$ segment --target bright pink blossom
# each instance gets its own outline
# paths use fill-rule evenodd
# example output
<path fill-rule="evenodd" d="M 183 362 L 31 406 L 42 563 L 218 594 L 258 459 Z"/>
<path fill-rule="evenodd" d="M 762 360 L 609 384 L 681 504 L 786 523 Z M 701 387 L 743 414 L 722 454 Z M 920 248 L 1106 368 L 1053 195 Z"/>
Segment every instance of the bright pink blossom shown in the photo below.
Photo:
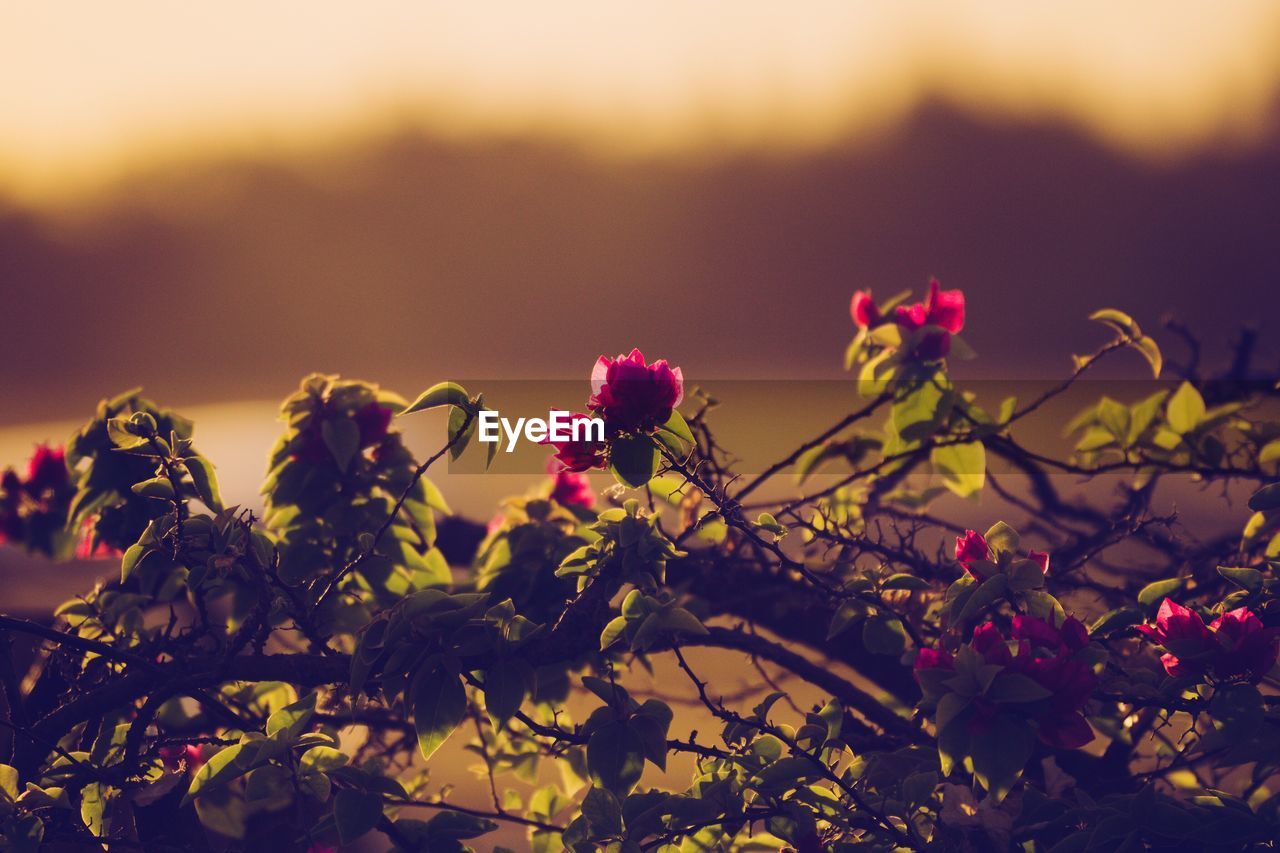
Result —
<path fill-rule="evenodd" d="M 596 503 L 596 497 L 589 478 L 583 473 L 567 470 L 554 457 L 550 462 L 552 486 L 550 494 L 550 499 L 565 507 L 580 507 L 586 509 L 593 509 Z"/>
<path fill-rule="evenodd" d="M 972 530 L 966 530 L 963 535 L 957 537 L 954 552 L 955 558 L 966 570 L 972 573 L 970 565 L 975 560 L 990 560 L 990 550 L 988 544 L 982 535 Z"/>
<path fill-rule="evenodd" d="M 647 432 L 666 422 L 683 398 L 683 377 L 679 367 L 672 368 L 662 359 L 647 365 L 642 352 L 634 348 L 630 354 L 612 359 L 600 356 L 591 375 L 592 393 L 587 406 L 603 417 L 610 432 Z"/>
<path fill-rule="evenodd" d="M 1173 677 L 1191 676 L 1203 673 L 1210 662 L 1216 643 L 1211 632 L 1197 613 L 1166 598 L 1162 603 L 1158 611 L 1155 625 L 1140 625 L 1135 628 L 1153 642 L 1165 648 L 1167 652 L 1160 658 L 1167 673 Z"/>
<path fill-rule="evenodd" d="M 555 447 L 554 459 L 559 465 L 561 470 L 574 473 L 580 473 L 593 469 L 605 467 L 607 444 L 603 441 L 586 440 L 584 437 L 593 433 L 588 424 L 578 429 L 579 440 L 570 439 L 562 442 L 548 440 L 544 442 Z M 579 413 L 572 413 L 570 417 L 569 435 L 573 435 L 572 425 L 576 422 L 589 422 L 590 416 Z"/>
<path fill-rule="evenodd" d="M 62 447 L 52 447 L 46 444 L 39 444 L 28 464 L 28 471 L 25 488 L 34 497 L 39 497 L 47 492 L 56 492 L 65 490 L 69 484 L 69 474 L 65 460 L 65 454 Z"/>
<path fill-rule="evenodd" d="M 913 667 L 914 671 L 930 669 L 952 669 L 954 665 L 954 659 L 950 652 L 943 648 L 921 647 L 918 652 Z"/>
<path fill-rule="evenodd" d="M 1259 618 L 1247 608 L 1241 607 L 1221 615 L 1209 625 L 1218 643 L 1213 663 L 1214 674 L 1219 678 L 1231 680 L 1244 680 L 1257 685 L 1276 663 L 1278 648 L 1277 629 L 1265 628 Z"/>
<path fill-rule="evenodd" d="M 867 329 L 879 324 L 883 318 L 869 291 L 865 290 L 859 290 L 852 296 L 850 311 L 853 321 L 859 328 Z"/>
<path fill-rule="evenodd" d="M 947 357 L 950 351 L 951 336 L 960 332 L 963 328 L 965 320 L 965 301 L 963 292 L 959 289 L 942 291 L 937 280 L 932 278 L 925 301 L 907 306 L 899 306 L 895 309 L 894 320 L 905 333 L 927 329 L 912 351 L 916 357 L 926 361 L 932 361 Z"/>

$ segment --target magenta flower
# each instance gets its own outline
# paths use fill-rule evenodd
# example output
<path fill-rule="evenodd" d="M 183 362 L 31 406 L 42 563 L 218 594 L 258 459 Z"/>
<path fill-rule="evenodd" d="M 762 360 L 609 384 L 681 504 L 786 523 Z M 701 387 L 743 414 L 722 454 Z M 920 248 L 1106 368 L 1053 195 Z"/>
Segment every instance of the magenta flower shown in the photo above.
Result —
<path fill-rule="evenodd" d="M 995 624 L 988 622 L 975 629 L 970 644 L 971 648 L 982 656 L 989 664 L 1008 665 L 1012 663 L 1012 656 L 1005 638 Z"/>
<path fill-rule="evenodd" d="M 924 302 L 895 308 L 894 321 L 906 332 L 912 332 L 929 327 L 913 351 L 913 355 L 923 360 L 930 361 L 944 358 L 949 354 L 952 334 L 957 334 L 963 329 L 965 318 L 965 301 L 963 292 L 959 289 L 942 291 L 936 278 L 929 283 L 929 291 Z"/>
<path fill-rule="evenodd" d="M 1040 566 L 1042 572 L 1047 575 L 1049 571 L 1050 555 L 1046 552 L 1041 552 L 1032 550 L 1028 552 L 1027 558 Z"/>
<path fill-rule="evenodd" d="M 951 653 L 942 648 L 921 647 L 918 652 L 913 667 L 914 672 L 929 669 L 954 669 L 954 659 Z"/>
<path fill-rule="evenodd" d="M 28 493 L 37 498 L 47 492 L 61 492 L 69 486 L 69 474 L 65 460 L 65 454 L 62 447 L 52 447 L 46 444 L 39 444 L 28 464 L 28 471 L 25 487 Z"/>
<path fill-rule="evenodd" d="M 1158 611 L 1155 625 L 1140 625 L 1135 628 L 1153 642 L 1165 648 L 1167 652 L 1160 658 L 1168 675 L 1176 677 L 1202 674 L 1209 663 L 1216 644 L 1211 632 L 1197 613 L 1166 598 L 1162 603 Z"/>
<path fill-rule="evenodd" d="M 620 355 L 613 360 L 601 355 L 591 373 L 592 393 L 587 406 L 603 417 L 610 432 L 647 432 L 666 422 L 683 398 L 683 379 L 680 367 L 671 368 L 664 359 L 647 365 L 643 354 L 636 348 L 628 355 Z"/>
<path fill-rule="evenodd" d="M 580 507 L 584 509 L 593 509 L 596 503 L 596 497 L 589 479 L 585 474 L 565 469 L 553 458 L 552 463 L 558 470 L 551 472 L 552 484 L 550 499 L 564 507 Z"/>
<path fill-rule="evenodd" d="M 1277 641 L 1277 629 L 1264 627 L 1259 618 L 1247 608 L 1241 607 L 1223 614 L 1211 623 L 1209 627 L 1218 643 L 1213 663 L 1214 674 L 1220 678 L 1230 680 L 1243 680 L 1253 684 L 1259 683 L 1276 663 L 1278 650 Z"/>
<path fill-rule="evenodd" d="M 370 402 L 355 412 L 353 419 L 360 430 L 360 447 L 367 447 L 379 443 L 387 435 L 393 414 L 392 409 L 375 402 Z"/>
<path fill-rule="evenodd" d="M 971 563 L 978 560 L 990 560 L 991 556 L 988 544 L 982 535 L 972 530 L 966 530 L 964 535 L 957 537 L 954 551 L 955 559 L 964 567 L 966 571 L 972 574 Z"/>
<path fill-rule="evenodd" d="M 562 470 L 574 473 L 581 473 L 591 469 L 606 467 L 606 443 L 586 440 L 555 442 L 548 439 L 545 443 L 552 445 L 555 449 L 554 459 L 558 462 Z M 581 413 L 571 413 L 571 421 L 590 421 L 589 416 Z M 586 436 L 592 431 L 588 428 L 579 429 L 579 435 Z M 569 435 L 574 434 L 570 423 Z"/>

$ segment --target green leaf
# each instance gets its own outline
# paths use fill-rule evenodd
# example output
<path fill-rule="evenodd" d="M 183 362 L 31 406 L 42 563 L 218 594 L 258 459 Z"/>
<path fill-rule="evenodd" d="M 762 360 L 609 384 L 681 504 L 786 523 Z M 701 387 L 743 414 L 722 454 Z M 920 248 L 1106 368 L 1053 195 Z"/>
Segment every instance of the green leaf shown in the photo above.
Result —
<path fill-rule="evenodd" d="M 203 457 L 198 456 L 183 460 L 197 493 L 203 503 L 215 513 L 223 511 L 223 506 L 213 464 Z"/>
<path fill-rule="evenodd" d="M 317 693 L 313 691 L 297 701 L 274 712 L 268 719 L 266 729 L 267 736 L 271 737 L 280 732 L 285 732 L 283 738 L 290 741 L 296 738 L 309 722 L 314 713 L 317 699 Z"/>
<path fill-rule="evenodd" d="M 1017 532 L 1003 521 L 999 521 L 990 527 L 985 533 L 984 538 L 993 552 L 997 555 L 1004 554 L 1016 555 L 1020 546 L 1020 538 Z"/>
<path fill-rule="evenodd" d="M 126 550 L 122 558 L 121 569 L 121 582 L 126 581 L 135 568 L 139 565 L 143 558 L 148 552 L 147 548 L 140 544 L 135 543 Z"/>
<path fill-rule="evenodd" d="M 1236 568 L 1219 566 L 1217 570 L 1223 577 L 1235 584 L 1251 592 L 1257 591 L 1261 587 L 1265 577 L 1261 572 L 1253 568 L 1243 567 Z"/>
<path fill-rule="evenodd" d="M 80 799 L 81 803 L 80 807 L 81 817 L 83 822 L 93 836 L 100 838 L 104 837 L 110 826 L 110 820 L 105 818 L 107 808 L 117 791 L 101 783 L 94 782 L 87 785 L 82 789 Z"/>
<path fill-rule="evenodd" d="M 619 721 L 611 721 L 597 728 L 589 738 L 587 746 L 587 768 L 593 783 L 609 790 L 618 796 L 625 796 L 642 776 L 644 763 L 643 746 L 640 736 L 625 724 Z"/>
<path fill-rule="evenodd" d="M 485 674 L 484 693 L 486 710 L 496 725 L 501 725 L 511 718 L 520 707 L 527 695 L 532 685 L 534 673 L 530 665 L 522 660 L 504 657 L 497 659 Z"/>
<path fill-rule="evenodd" d="M 865 648 L 872 653 L 893 656 L 901 655 L 907 644 L 907 634 L 901 621 L 895 616 L 885 613 L 879 613 L 866 619 L 863 624 L 862 639 Z"/>
<path fill-rule="evenodd" d="M 348 757 L 338 749 L 327 746 L 315 746 L 305 752 L 299 760 L 299 766 L 304 770 L 326 773 L 339 769 L 347 765 L 349 761 Z"/>
<path fill-rule="evenodd" d="M 907 573 L 895 573 L 886 578 L 881 584 L 881 589 L 888 590 L 919 590 L 928 589 L 930 586 L 929 582 L 923 579 Z"/>
<path fill-rule="evenodd" d="M 449 455 L 452 460 L 457 460 L 467 448 L 477 428 L 477 418 L 468 414 L 464 409 L 456 407 L 451 409 L 448 419 L 448 439 L 450 443 Z M 497 443 L 491 443 L 489 449 L 496 448 Z"/>
<path fill-rule="evenodd" d="M 1133 607 L 1124 606 L 1112 610 L 1098 618 L 1089 628 L 1090 635 L 1098 635 L 1103 636 L 1139 623 L 1143 621 L 1143 617 L 1141 611 Z"/>
<path fill-rule="evenodd" d="M 604 788 L 593 787 L 587 793 L 582 802 L 581 811 L 589 826 L 593 835 L 597 837 L 612 837 L 621 835 L 623 827 L 623 813 L 616 797 Z"/>
<path fill-rule="evenodd" d="M 1118 310 L 1106 308 L 1096 311 L 1089 316 L 1090 320 L 1103 323 L 1120 333 L 1134 339 L 1142 337 L 1141 329 L 1135 321 L 1127 314 Z"/>
<path fill-rule="evenodd" d="M 107 423 L 108 438 L 117 448 L 126 450 L 136 448 L 147 443 L 147 439 L 136 432 L 136 427 L 124 418 L 110 418 Z"/>
<path fill-rule="evenodd" d="M 975 777 L 991 794 L 997 802 L 1002 801 L 1019 779 L 1034 749 L 1035 735 L 1028 723 L 1015 717 L 1003 715 L 988 728 L 971 736 L 970 751 Z"/>
<path fill-rule="evenodd" d="M 470 407 L 470 398 L 465 388 L 455 382 L 441 382 L 424 391 L 413 403 L 398 414 L 403 415 L 438 407 L 445 405 L 450 405 L 464 409 Z"/>
<path fill-rule="evenodd" d="M 343 845 L 351 844 L 376 827 L 383 814 L 382 800 L 380 795 L 351 789 L 343 789 L 334 794 L 334 818 L 339 838 Z"/>
<path fill-rule="evenodd" d="M 963 607 L 956 619 L 957 623 L 963 624 L 980 614 L 988 607 L 1002 598 L 1008 590 L 1008 585 L 1006 576 L 1002 574 L 997 574 L 982 582 L 964 602 Z"/>
<path fill-rule="evenodd" d="M 166 477 L 156 477 L 133 485 L 130 490 L 135 494 L 146 497 L 164 500 L 170 500 L 174 497 L 175 493 L 171 483 Z"/>
<path fill-rule="evenodd" d="M 245 744 L 234 744 L 223 749 L 210 758 L 200 769 L 193 778 L 186 796 L 183 804 L 197 797 L 206 794 L 243 774 L 247 769 L 237 760 L 244 749 Z"/>
<path fill-rule="evenodd" d="M 866 604 L 856 599 L 848 599 L 841 604 L 834 614 L 829 625 L 826 639 L 830 640 L 846 630 L 859 620 L 867 615 L 868 608 Z"/>
<path fill-rule="evenodd" d="M 1280 483 L 1276 483 L 1261 488 L 1251 496 L 1248 502 L 1248 506 L 1252 511 L 1260 513 L 1280 509 Z"/>
<path fill-rule="evenodd" d="M 1161 352 L 1157 343 L 1150 337 L 1144 335 L 1133 340 L 1131 345 L 1146 359 L 1152 369 L 1153 377 L 1158 379 L 1162 371 L 1163 361 Z"/>
<path fill-rule="evenodd" d="M 946 487 L 959 497 L 966 498 L 981 492 L 985 484 L 986 465 L 984 445 L 980 442 L 945 445 L 936 447 L 931 451 L 930 458 L 936 472 L 941 476 Z"/>
<path fill-rule="evenodd" d="M 1155 609 L 1163 599 L 1171 595 L 1182 587 L 1184 583 L 1183 578 L 1173 578 L 1156 581 L 1148 584 L 1138 593 L 1138 603 L 1146 609 Z"/>
<path fill-rule="evenodd" d="M 1274 439 L 1261 448 L 1259 452 L 1258 459 L 1259 464 L 1265 464 L 1280 460 L 1280 439 Z"/>
<path fill-rule="evenodd" d="M 673 434 L 688 444 L 693 444 L 695 439 L 687 423 L 679 411 L 673 409 L 671 416 L 660 428 Z"/>
<path fill-rule="evenodd" d="M 996 676 L 984 695 L 989 701 L 1018 703 L 1039 701 L 1053 696 L 1051 692 L 1029 677 L 1020 673 L 1006 671 Z"/>
<path fill-rule="evenodd" d="M 1180 435 L 1185 435 L 1195 429 L 1204 418 L 1206 411 L 1205 402 L 1197 389 L 1188 382 L 1184 381 L 1169 399 L 1166 409 L 1166 417 L 1171 428 Z"/>
<path fill-rule="evenodd" d="M 20 778 L 17 769 L 10 765 L 6 764 L 0 764 L 0 793 L 11 802 L 16 800 L 20 794 L 19 786 Z"/>
<path fill-rule="evenodd" d="M 648 436 L 636 435 L 615 439 L 610 446 L 610 468 L 616 479 L 622 484 L 632 488 L 642 487 L 653 477 L 657 470 L 659 457 L 656 447 Z"/>
<path fill-rule="evenodd" d="M 459 677 L 438 667 L 418 672 L 412 688 L 414 722 L 420 749 L 424 757 L 429 759 L 465 718 L 467 703 L 465 690 Z"/>
<path fill-rule="evenodd" d="M 338 420 L 327 420 L 322 423 L 321 430 L 323 440 L 325 444 L 336 463 L 339 470 L 344 472 L 348 470 L 352 460 L 359 451 L 360 439 L 360 432 L 359 427 L 353 420 L 345 419 Z"/>

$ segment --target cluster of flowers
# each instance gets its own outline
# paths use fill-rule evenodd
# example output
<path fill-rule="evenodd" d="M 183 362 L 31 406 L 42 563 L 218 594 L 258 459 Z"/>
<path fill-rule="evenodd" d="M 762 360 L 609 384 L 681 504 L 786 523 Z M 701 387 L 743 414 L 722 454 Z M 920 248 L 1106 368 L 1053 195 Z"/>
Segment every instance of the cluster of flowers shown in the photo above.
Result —
<path fill-rule="evenodd" d="M 1040 740 L 1056 748 L 1075 749 L 1091 741 L 1095 735 L 1081 711 L 1099 681 L 1091 666 L 1076 655 L 1089 644 L 1088 632 L 1081 622 L 1069 616 L 1059 628 L 1033 616 L 1019 614 L 1013 618 L 1011 641 L 1016 644 L 1016 653 L 1011 651 L 1009 642 L 995 623 L 985 623 L 974 631 L 969 648 L 986 662 L 1030 678 L 1051 695 L 1035 702 L 998 702 L 981 696 L 974 699 L 975 713 L 968 724 L 972 733 L 979 733 L 989 728 L 1003 712 L 1026 716 L 1035 723 Z M 917 680 L 925 670 L 954 671 L 955 659 L 951 653 L 942 648 L 921 648 L 914 665 Z"/>
<path fill-rule="evenodd" d="M 938 280 L 931 279 L 925 302 L 897 306 L 888 316 L 877 306 L 869 290 L 855 292 L 851 302 L 851 315 L 855 324 L 862 330 L 869 330 L 888 323 L 896 324 L 905 339 L 913 342 L 911 356 L 922 361 L 935 361 L 945 358 L 951 351 L 951 337 L 962 330 L 965 322 L 965 297 L 961 290 L 941 290 Z"/>
<path fill-rule="evenodd" d="M 0 477 L 0 545 L 6 542 L 24 545 L 31 550 L 55 556 L 59 536 L 65 528 L 70 501 L 75 491 L 66 463 L 63 448 L 38 445 L 29 462 L 25 478 L 12 468 L 6 469 Z"/>
<path fill-rule="evenodd" d="M 608 439 L 623 434 L 650 433 L 666 422 L 683 398 L 683 376 L 679 367 L 672 367 L 662 358 L 648 365 L 641 351 L 634 348 L 630 354 L 610 358 L 600 355 L 591 374 L 591 394 L 587 402 L 589 414 L 573 413 L 574 420 L 585 420 L 593 416 L 603 419 Z M 555 448 L 555 459 L 562 470 L 577 473 L 606 466 L 607 442 L 587 441 L 551 442 Z"/>
<path fill-rule="evenodd" d="M 1160 659 L 1167 673 L 1174 677 L 1212 678 L 1222 682 L 1243 681 L 1253 684 L 1259 683 L 1275 665 L 1280 647 L 1280 629 L 1266 627 L 1252 611 L 1244 607 L 1225 612 L 1207 626 L 1199 614 L 1166 598 L 1158 610 L 1155 625 L 1135 626 L 1138 631 L 1166 650 Z"/>

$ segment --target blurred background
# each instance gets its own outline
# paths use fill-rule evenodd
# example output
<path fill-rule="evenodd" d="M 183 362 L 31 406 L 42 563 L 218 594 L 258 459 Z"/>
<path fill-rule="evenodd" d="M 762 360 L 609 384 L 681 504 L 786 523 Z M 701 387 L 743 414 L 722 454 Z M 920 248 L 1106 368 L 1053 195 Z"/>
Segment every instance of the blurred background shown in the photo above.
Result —
<path fill-rule="evenodd" d="M 1048 380 L 1069 370 L 1069 356 L 1106 338 L 1086 315 L 1104 303 L 1130 312 L 1151 331 L 1171 316 L 1201 334 L 1206 365 L 1227 359 L 1241 323 L 1255 326 L 1264 363 L 1275 364 L 1280 285 L 1280 6 L 1266 0 L 1213 3 L 811 2 L 449 4 L 380 1 L 349 7 L 233 0 L 208 8 L 154 1 L 87 5 L 55 1 L 0 7 L 0 465 L 21 463 L 38 439 L 61 440 L 105 396 L 136 385 L 193 417 L 230 500 L 253 504 L 273 435 L 275 404 L 315 369 L 373 380 L 411 396 L 441 378 L 582 379 L 598 354 L 640 348 L 679 364 L 693 383 L 725 379 L 839 379 L 851 291 L 921 289 L 932 274 L 969 295 L 968 341 L 982 357 L 954 368 L 966 378 Z M 84 583 L 77 571 L 33 576 L 16 553 L 0 549 L 10 601 L 58 598 Z M 513 483 L 471 476 L 450 495 L 456 508 L 480 517 Z M 413 442 L 423 456 L 437 444 L 440 424 L 425 418 Z M 1186 357 L 1175 334 L 1159 331 L 1167 356 Z M 1136 355 L 1116 375 L 1142 375 Z"/>
<path fill-rule="evenodd" d="M 838 380 L 853 290 L 922 290 L 931 274 L 968 294 L 966 337 L 981 358 L 954 367 L 968 379 L 1047 380 L 1067 374 L 1071 356 L 1107 339 L 1086 315 L 1105 304 L 1131 312 L 1175 358 L 1187 358 L 1165 317 L 1199 333 L 1206 366 L 1228 361 L 1242 323 L 1256 328 L 1259 357 L 1280 376 L 1280 5 L 1271 0 L 1020 2 L 699 2 L 597 3 L 257 2 L 88 4 L 51 0 L 0 5 L 0 466 L 23 463 L 37 440 L 63 440 L 102 397 L 136 385 L 195 419 L 200 446 L 217 464 L 227 502 L 254 503 L 274 434 L 276 405 L 308 371 L 335 372 L 379 382 L 409 396 L 444 378 L 581 380 L 599 354 L 639 348 L 680 365 L 689 379 Z M 114 560 L 49 567 L 0 546 L 4 611 L 35 616 L 117 568 Z M 455 509 L 485 519 L 496 496 L 528 487 L 531 476 L 439 477 Z M 424 457 L 441 442 L 443 425 L 427 417 L 412 425 L 411 444 Z M 1143 376 L 1146 367 L 1126 353 L 1113 376 Z"/>

